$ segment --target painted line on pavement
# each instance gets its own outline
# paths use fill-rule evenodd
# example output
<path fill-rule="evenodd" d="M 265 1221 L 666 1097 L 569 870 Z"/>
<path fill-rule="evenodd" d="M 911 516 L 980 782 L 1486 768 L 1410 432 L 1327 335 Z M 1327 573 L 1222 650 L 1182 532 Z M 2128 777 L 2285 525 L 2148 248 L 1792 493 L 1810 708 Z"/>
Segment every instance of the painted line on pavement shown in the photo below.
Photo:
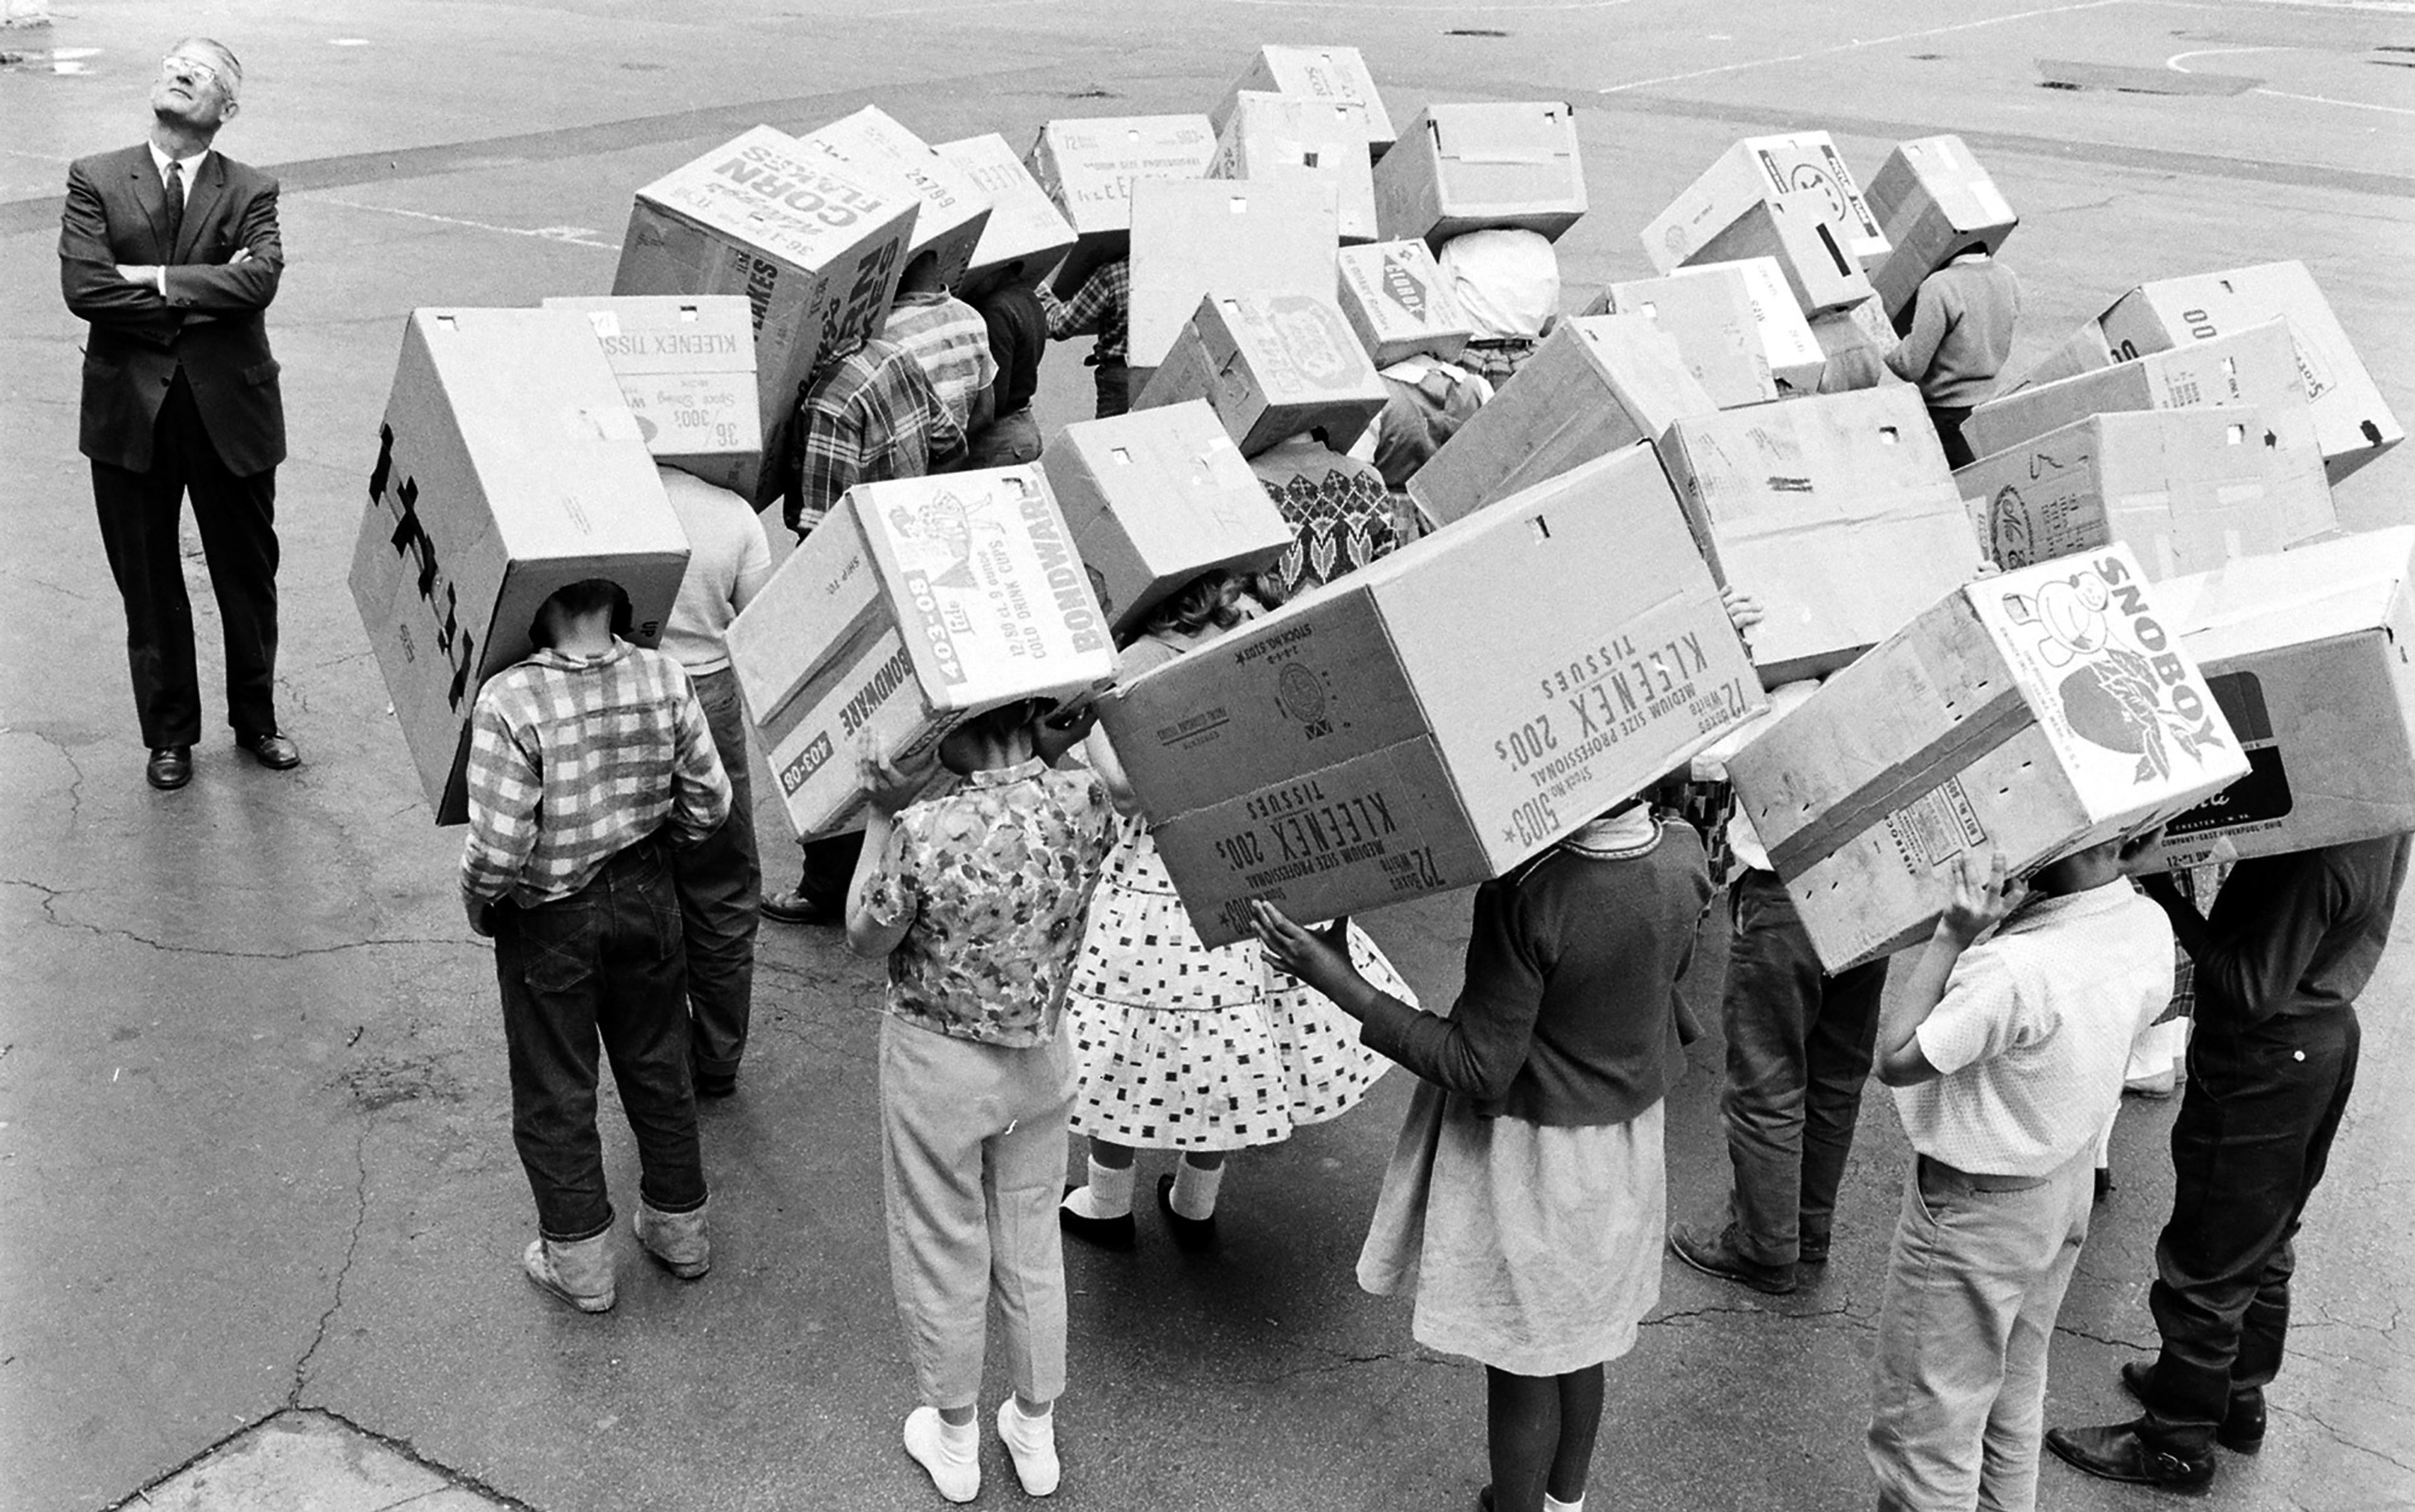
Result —
<path fill-rule="evenodd" d="M 1745 61 L 1672 75 L 1629 82 L 1600 88 L 1596 93 L 1607 95 L 1730 73 L 1746 69 L 1798 62 L 1870 47 L 1960 32 L 2035 18 L 2132 3 L 2132 0 L 2077 0 L 2073 3 L 1865 39 L 1858 39 L 1792 54 Z"/>
<path fill-rule="evenodd" d="M 595 248 L 619 253 L 622 246 L 592 240 L 589 228 L 564 227 L 532 229 L 505 226 L 477 220 L 322 195 L 315 202 L 359 210 L 523 237 Z"/>
<path fill-rule="evenodd" d="M 2415 115 L 2415 109 L 2295 93 L 2258 86 L 2245 92 L 2273 97 L 2405 115 Z M 2182 67 L 2183 60 L 2205 56 L 2283 51 L 2299 52 L 2311 50 L 2279 45 L 2196 50 L 2176 53 L 2167 59 L 2167 68 L 2185 75 L 2198 76 L 2199 71 Z"/>

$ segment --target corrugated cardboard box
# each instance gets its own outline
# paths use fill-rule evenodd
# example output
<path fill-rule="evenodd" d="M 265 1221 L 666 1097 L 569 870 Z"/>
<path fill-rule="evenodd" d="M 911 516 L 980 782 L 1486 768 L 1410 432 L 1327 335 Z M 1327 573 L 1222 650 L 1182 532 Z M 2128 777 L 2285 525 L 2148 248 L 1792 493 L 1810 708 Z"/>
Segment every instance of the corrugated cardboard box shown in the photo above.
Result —
<path fill-rule="evenodd" d="M 1300 920 L 1326 918 L 1496 876 L 1650 783 L 1761 707 L 1760 689 L 1657 464 L 1641 446 L 1588 464 L 1236 629 L 1118 691 L 1102 716 L 1153 825 L 1153 837 L 1204 940 L 1217 945 L 1247 935 L 1246 900 L 1266 897 Z"/>
<path fill-rule="evenodd" d="M 1251 571 L 1273 561 L 1295 539 L 1291 524 L 1268 494 L 1221 421 L 1204 401 L 1190 401 L 1070 426 L 1050 444 L 1042 462 L 1094 591 L 1118 636 L 1137 629 L 1161 601 L 1207 571 L 1222 568 Z"/>
<path fill-rule="evenodd" d="M 2000 386 L 1999 395 L 2006 395 L 2029 387 L 2042 385 L 2111 367 L 2115 361 L 2106 342 L 2102 329 L 2092 320 L 2081 326 L 2062 345 L 2021 376 L 2019 382 Z"/>
<path fill-rule="evenodd" d="M 2260 408 L 2287 447 L 2318 448 L 2316 427 L 2285 325 L 2272 322 L 2223 337 L 2048 383 L 2023 387 L 1976 406 L 1966 418 L 1962 433 L 1977 457 L 1994 455 L 2100 412 L 2246 406 Z"/>
<path fill-rule="evenodd" d="M 761 434 L 751 313 L 746 300 L 740 295 L 548 297 L 543 307 L 583 313 L 617 379 L 646 445 L 658 461 L 726 488 L 739 489 L 759 465 Z"/>
<path fill-rule="evenodd" d="M 1823 130 L 1744 138 L 1725 152 L 1642 231 L 1642 241 L 1655 266 L 1664 273 L 1686 263 L 1718 260 L 1711 251 L 1756 205 L 1792 200 L 1802 204 L 1814 223 L 1825 227 L 1848 266 L 1862 270 L 1882 263 L 1891 248 L 1828 133 Z"/>
<path fill-rule="evenodd" d="M 2080 421 L 1980 460 L 1954 474 L 1993 561 L 2007 569 L 2125 542 L 2152 579 L 2208 570 L 2235 558 L 2276 551 L 2338 528 L 2319 455 L 2311 447 L 2287 445 L 2262 412 L 2248 408 L 2111 412 Z"/>
<path fill-rule="evenodd" d="M 1371 158 L 1381 158 L 1396 140 L 1393 126 L 1358 49 L 1351 47 L 1269 45 L 1263 48 L 1210 115 L 1214 127 L 1221 132 L 1233 113 L 1235 97 L 1243 91 L 1263 91 L 1355 104 L 1363 108 L 1367 145 Z"/>
<path fill-rule="evenodd" d="M 1748 297 L 1761 344 L 1781 397 L 1817 393 L 1828 358 L 1813 334 L 1775 258 L 1763 256 L 1721 262 L 1700 262 L 1672 270 L 1669 277 L 1739 279 Z"/>
<path fill-rule="evenodd" d="M 1982 553 L 1916 390 L 1894 386 L 1679 419 L 1659 442 L 1660 456 L 1704 552 L 1730 585 L 1760 600 L 1767 617 L 1748 636 L 1756 665 L 1767 685 L 1826 674 L 1894 633 L 1979 570 Z"/>
<path fill-rule="evenodd" d="M 1367 243 L 1377 237 L 1371 166 L 1363 149 L 1366 138 L 1363 108 L 1357 104 L 1250 91 L 1239 94 L 1231 118 L 1222 125 L 1217 157 L 1210 169 L 1210 178 L 1263 182 L 1302 177 L 1330 184 L 1336 196 L 1339 236 L 1343 242 Z"/>
<path fill-rule="evenodd" d="M 1255 455 L 1293 436 L 1322 427 L 1332 450 L 1346 451 L 1382 410 L 1389 396 L 1369 357 L 1332 303 L 1319 296 L 1288 294 L 1205 298 L 1164 364 L 1154 372 L 1133 406 L 1145 410 L 1204 398 L 1245 455 Z"/>
<path fill-rule="evenodd" d="M 1339 307 L 1379 367 L 1422 352 L 1448 361 L 1459 355 L 1474 332 L 1432 253 L 1420 240 L 1399 240 L 1342 248 L 1337 254 Z"/>
<path fill-rule="evenodd" d="M 1337 240 L 1333 191 L 1326 181 L 1303 179 L 1264 182 L 1146 180 L 1132 189 L 1128 360 L 1135 369 L 1158 367 L 1205 297 L 1290 293 L 1319 294 L 1333 285 Z"/>
<path fill-rule="evenodd" d="M 1689 369 L 1717 406 L 1726 409 L 1775 400 L 1779 394 L 1762 338 L 1752 298 L 1741 275 L 1732 272 L 1718 277 L 1666 277 L 1612 283 L 1583 314 L 1626 313 L 1649 318 L 1672 339 Z"/>
<path fill-rule="evenodd" d="M 1142 179 L 1196 179 L 1204 176 L 1217 151 L 1217 134 L 1204 114 L 1058 120 L 1043 126 L 1026 158 L 1027 167 L 1077 233 L 1077 244 L 1055 279 L 1056 292 L 1070 296 L 1099 262 L 1125 253 L 1130 242 L 1132 186 Z"/>
<path fill-rule="evenodd" d="M 1465 232 L 1491 227 L 1523 228 L 1555 239 L 1584 214 L 1588 202 L 1571 106 L 1558 102 L 1432 104 L 1415 118 L 1377 166 L 1374 177 L 1379 235 L 1385 240 L 1423 239 L 1432 247 Z"/>
<path fill-rule="evenodd" d="M 2272 556 L 2251 557 L 2158 585 L 2157 591 L 2247 756 L 2249 775 L 2169 823 L 2164 853 L 2176 867 L 2290 852 L 2415 831 L 2415 670 L 2408 649 L 2415 643 L 2415 531 L 2403 528 L 2343 538 Z"/>
<path fill-rule="evenodd" d="M 782 456 L 800 394 L 824 352 L 877 334 L 890 307 L 920 202 L 840 170 L 772 127 L 759 127 L 638 190 L 611 292 L 618 294 L 743 294 L 749 301 L 754 328 L 759 419 L 766 457 Z M 762 467 L 728 485 L 760 506 L 777 490 L 776 468 Z"/>
<path fill-rule="evenodd" d="M 921 203 L 908 254 L 910 259 L 928 251 L 937 255 L 939 282 L 952 288 L 961 282 L 972 261 L 991 213 L 991 197 L 968 172 L 937 152 L 930 144 L 874 105 L 797 137 L 801 146 L 822 155 L 845 168 L 915 196 Z"/>
<path fill-rule="evenodd" d="M 990 198 L 992 210 L 964 277 L 954 291 L 961 298 L 975 299 L 994 287 L 1012 282 L 1036 284 L 1055 267 L 1076 242 L 1072 228 L 1002 136 L 992 133 L 938 144 L 934 150 L 964 171 Z"/>
<path fill-rule="evenodd" d="M 966 716 L 1025 697 L 1068 697 L 1103 685 L 1114 675 L 1115 649 L 1061 516 L 1038 469 L 1019 467 L 861 485 L 783 562 L 726 636 L 742 700 L 796 832 L 806 837 L 862 827 L 865 815 L 859 763 L 866 739 L 888 758 L 905 763 L 933 747 Z"/>
<path fill-rule="evenodd" d="M 631 601 L 630 640 L 654 645 L 686 567 L 688 545 L 616 379 L 585 317 L 564 309 L 417 309 L 408 321 L 350 572 L 350 588 L 437 823 L 467 821 L 464 767 L 474 700 L 486 679 L 531 653 L 530 630 L 537 608 L 560 587 L 598 576 L 618 582 Z"/>
<path fill-rule="evenodd" d="M 1799 309 L 1810 317 L 1857 305 L 1873 295 L 1867 277 L 1836 237 L 1834 228 L 1820 218 L 1807 196 L 1797 194 L 1765 199 L 1748 206 L 1702 246 L 1690 261 L 1719 262 L 1763 257 L 1774 259 Z"/>
<path fill-rule="evenodd" d="M 1831 395 L 1897 383 L 1901 381 L 1885 365 L 1898 340 L 1874 295 L 1844 308 L 1826 311 L 1808 319 L 1808 328 L 1826 360 L 1816 388 L 1819 394 Z"/>
<path fill-rule="evenodd" d="M 1650 321 L 1637 314 L 1570 318 L 1560 322 L 1518 372 L 1409 479 L 1408 493 L 1426 521 L 1439 527 L 1585 461 L 1658 437 L 1679 417 L 1716 412 L 1717 405 L 1692 374 L 1672 339 Z"/>
<path fill-rule="evenodd" d="M 1911 304 L 1922 280 L 1958 252 L 1976 244 L 1994 253 L 2018 224 L 2018 218 L 1988 173 L 1958 137 L 1948 134 L 1898 142 L 1868 187 L 1867 203 L 1892 248 L 1885 260 L 1867 269 L 1885 312 L 1891 319 Z"/>
<path fill-rule="evenodd" d="M 2126 547 L 2118 546 L 1966 585 L 1832 678 L 1809 699 L 1760 734 L 1728 762 L 1739 797 L 1795 903 L 1823 966 L 1831 972 L 1917 942 L 1950 898 L 1958 858 L 2002 851 L 2019 876 L 2091 844 L 2152 828 L 2244 776 L 2249 767 L 2179 634 Z"/>

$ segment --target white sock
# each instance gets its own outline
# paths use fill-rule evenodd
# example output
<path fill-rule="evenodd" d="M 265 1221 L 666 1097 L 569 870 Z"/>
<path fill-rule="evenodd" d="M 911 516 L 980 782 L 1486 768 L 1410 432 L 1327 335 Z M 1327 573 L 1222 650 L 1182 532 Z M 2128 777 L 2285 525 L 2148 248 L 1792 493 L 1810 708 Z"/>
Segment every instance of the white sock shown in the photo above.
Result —
<path fill-rule="evenodd" d="M 905 1421 L 903 1436 L 906 1450 L 925 1469 L 941 1496 L 953 1503 L 970 1502 L 978 1495 L 980 1484 L 977 1420 L 959 1425 L 947 1423 L 936 1408 L 926 1405 L 915 1408 Z"/>
<path fill-rule="evenodd" d="M 1574 1502 L 1563 1502 L 1552 1497 L 1547 1491 L 1544 1498 L 1545 1512 L 1582 1512 L 1583 1500 L 1582 1496 Z"/>
<path fill-rule="evenodd" d="M 1105 1220 L 1130 1216 L 1132 1209 L 1136 1167 L 1131 1163 L 1118 1169 L 1102 1165 L 1094 1158 L 1088 1160 L 1088 1184 L 1066 1196 L 1061 1206 L 1082 1218 Z"/>
<path fill-rule="evenodd" d="M 1222 1162 L 1212 1168 L 1203 1168 L 1185 1159 L 1178 1162 L 1177 1173 L 1170 1195 L 1170 1205 L 1177 1215 L 1185 1219 L 1205 1220 L 1213 1216 L 1224 1168 Z"/>
<path fill-rule="evenodd" d="M 1061 1475 L 1053 1429 L 1053 1407 L 1037 1415 L 1027 1415 L 1012 1394 L 1000 1405 L 997 1417 L 998 1432 L 1010 1453 L 1018 1479 L 1027 1494 L 1037 1498 L 1051 1495 L 1058 1488 Z"/>

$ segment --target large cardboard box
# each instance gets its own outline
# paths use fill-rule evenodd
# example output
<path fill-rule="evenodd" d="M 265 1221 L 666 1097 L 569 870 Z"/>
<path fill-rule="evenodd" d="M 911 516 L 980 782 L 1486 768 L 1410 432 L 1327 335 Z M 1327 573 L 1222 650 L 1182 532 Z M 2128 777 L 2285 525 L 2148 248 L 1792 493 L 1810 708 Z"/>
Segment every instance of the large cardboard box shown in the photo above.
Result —
<path fill-rule="evenodd" d="M 1196 179 L 1204 176 L 1217 152 L 1217 134 L 1204 114 L 1176 114 L 1153 116 L 1071 119 L 1050 122 L 1042 127 L 1026 158 L 1027 167 L 1077 233 L 1077 244 L 1054 280 L 1057 292 L 1070 296 L 1096 265 L 1129 249 L 1132 185 L 1146 178 Z"/>
<path fill-rule="evenodd" d="M 1321 427 L 1334 451 L 1345 451 L 1381 412 L 1389 395 L 1367 354 L 1331 301 L 1312 294 L 1281 293 L 1248 297 L 1211 297 L 1201 301 L 1189 326 L 1135 401 L 1134 409 L 1150 409 L 1204 398 L 1244 454 L 1253 456 L 1285 440 Z"/>
<path fill-rule="evenodd" d="M 1115 673 L 1115 648 L 1063 519 L 1039 470 L 1018 467 L 860 485 L 788 558 L 728 630 L 727 639 L 742 698 L 791 822 L 801 838 L 860 828 L 866 817 L 859 763 L 866 742 L 891 760 L 911 762 L 968 715 L 1025 697 L 1068 698 L 1105 685 Z"/>
<path fill-rule="evenodd" d="M 1148 816 L 1159 849 L 1204 941 L 1219 945 L 1247 935 L 1247 900 L 1265 897 L 1299 920 L 1320 919 L 1457 887 L 1501 874 L 1671 770 L 1762 705 L 1758 684 L 1650 451 L 1640 446 L 1585 465 L 1232 631 L 1123 688 L 1103 706 L 1102 720 Z"/>
<path fill-rule="evenodd" d="M 1261 182 L 1300 177 L 1331 184 L 1336 197 L 1339 237 L 1345 243 L 1367 243 L 1377 239 L 1372 172 L 1364 148 L 1365 139 L 1364 108 L 1353 103 L 1248 91 L 1241 93 L 1232 115 L 1222 127 L 1218 154 L 1210 169 L 1210 178 Z"/>
<path fill-rule="evenodd" d="M 850 171 L 919 199 L 920 206 L 908 252 L 909 259 L 927 252 L 936 254 L 940 283 L 952 287 L 960 283 L 973 260 L 992 211 L 991 197 L 970 174 L 875 105 L 799 136 L 799 143 Z"/>
<path fill-rule="evenodd" d="M 2018 224 L 2018 218 L 1985 170 L 1958 137 L 1945 134 L 1898 142 L 1869 184 L 1866 202 L 1892 250 L 1868 272 L 1886 314 L 1892 319 L 1911 304 L 1921 281 L 1958 252 L 1977 244 L 1994 253 Z"/>
<path fill-rule="evenodd" d="M 1140 627 L 1159 602 L 1204 573 L 1220 568 L 1249 571 L 1269 563 L 1293 543 L 1294 531 L 1217 416 L 1202 399 L 1068 426 L 1052 443 L 1041 461 L 1099 601 L 1118 637 Z"/>
<path fill-rule="evenodd" d="M 2276 321 L 2228 336 L 2001 395 L 1973 408 L 1964 422 L 1963 434 L 1977 457 L 2002 452 L 2100 412 L 2252 406 L 2261 410 L 2284 446 L 2320 449 L 2315 423 L 2286 327 Z"/>
<path fill-rule="evenodd" d="M 1958 857 L 2003 852 L 2018 876 L 2091 844 L 2152 828 L 2245 775 L 2249 767 L 2194 661 L 2127 547 L 2117 546 L 1965 585 L 1846 668 L 1730 758 L 1729 774 L 1827 970 L 1834 972 L 1919 941 L 1950 898 Z"/>
<path fill-rule="evenodd" d="M 919 209 L 919 201 L 844 171 L 770 127 L 758 127 L 638 190 L 613 285 L 613 294 L 743 294 L 749 301 L 754 329 L 759 420 L 765 457 L 782 456 L 800 394 L 825 352 L 877 334 L 891 304 Z M 728 485 L 760 506 L 777 490 L 776 468 L 759 467 Z"/>
<path fill-rule="evenodd" d="M 1748 637 L 1766 685 L 1827 674 L 1897 631 L 1979 570 L 1982 554 L 1936 435 L 1914 389 L 1892 386 L 1678 419 L 1660 441 L 1659 453 L 1704 553 L 1728 584 L 1760 600 L 1767 618 Z"/>
<path fill-rule="evenodd" d="M 1741 275 L 1730 271 L 1724 277 L 1665 277 L 1612 283 L 1584 312 L 1638 314 L 1653 322 L 1674 341 L 1689 370 L 1718 408 L 1727 409 L 1774 400 L 1780 394 L 1762 337 L 1752 297 Z"/>
<path fill-rule="evenodd" d="M 1393 126 L 1358 49 L 1352 47 L 1267 45 L 1259 52 L 1211 113 L 1212 124 L 1221 133 L 1234 112 L 1236 97 L 1244 91 L 1265 91 L 1360 106 L 1362 112 L 1370 159 L 1382 157 L 1396 140 Z"/>
<path fill-rule="evenodd" d="M 1835 234 L 1835 229 L 1820 217 L 1808 196 L 1796 194 L 1759 200 L 1747 207 L 1702 244 L 1688 261 L 1718 263 L 1763 257 L 1774 259 L 1800 311 L 1810 317 L 1856 305 L 1873 296 L 1868 278 Z"/>
<path fill-rule="evenodd" d="M 2024 388 L 2042 385 L 2113 366 L 2115 359 L 2106 342 L 2102 329 L 2092 319 L 2076 330 L 2068 339 L 2022 375 L 2018 382 L 2000 386 L 1999 395 L 2013 393 Z"/>
<path fill-rule="evenodd" d="M 548 297 L 543 307 L 578 311 L 588 320 L 648 447 L 658 462 L 736 491 L 759 464 L 762 444 L 751 311 L 741 295 Z"/>
<path fill-rule="evenodd" d="M 2415 530 L 2399 528 L 2313 545 L 2281 555 L 2245 558 L 2158 585 L 2156 591 L 2247 756 L 2249 774 L 2169 823 L 2165 856 L 2176 867 L 2290 852 L 2415 831 L 2415 670 L 2408 648 L 2415 643 Z"/>
<path fill-rule="evenodd" d="M 1685 263 L 1718 260 L 1705 255 L 1753 206 L 1789 200 L 1802 203 L 1854 268 L 1870 268 L 1884 262 L 1891 247 L 1827 131 L 1808 131 L 1742 139 L 1722 154 L 1642 232 L 1642 243 L 1655 266 L 1664 273 Z"/>
<path fill-rule="evenodd" d="M 535 610 L 560 587 L 602 576 L 620 584 L 632 605 L 631 640 L 654 645 L 684 573 L 689 546 L 616 379 L 585 317 L 568 310 L 420 308 L 408 320 L 349 575 L 350 588 L 437 823 L 467 821 L 464 771 L 473 703 L 487 678 L 529 655 Z"/>
<path fill-rule="evenodd" d="M 1585 213 L 1588 202 L 1571 106 L 1559 102 L 1434 104 L 1420 112 L 1376 167 L 1374 181 L 1379 235 L 1385 240 L 1421 239 L 1433 247 L 1465 232 L 1492 227 L 1526 228 L 1554 240 Z"/>
<path fill-rule="evenodd" d="M 2331 479 L 2337 482 L 2405 439 L 2405 434 L 2302 262 L 2291 261 L 2144 284 L 2117 301 L 2098 321 L 2113 356 L 2125 360 L 2210 341 L 2274 318 L 2285 322 Z"/>
<path fill-rule="evenodd" d="M 1641 315 L 1609 315 L 1562 320 L 1518 372 L 1410 478 L 1407 492 L 1425 519 L 1436 528 L 1593 458 L 1658 437 L 1677 418 L 1716 412 L 1716 403 L 1694 377 L 1674 341 L 1654 322 Z"/>
<path fill-rule="evenodd" d="M 1898 383 L 1902 381 L 1885 364 L 1898 341 L 1877 298 L 1873 295 L 1847 307 L 1826 311 L 1809 318 L 1808 325 L 1826 362 L 1817 385 L 1817 393 L 1829 395 Z"/>
<path fill-rule="evenodd" d="M 1132 195 L 1128 359 L 1134 368 L 1152 368 L 1161 364 L 1204 297 L 1293 293 L 1322 295 L 1334 285 L 1337 240 L 1334 196 L 1330 184 L 1312 178 L 1264 182 L 1149 180 L 1135 185 Z"/>
<path fill-rule="evenodd" d="M 1421 352 L 1448 361 L 1458 357 L 1474 332 L 1432 255 L 1420 240 L 1400 240 L 1341 248 L 1337 254 L 1339 307 L 1380 368 Z"/>
<path fill-rule="evenodd" d="M 1672 270 L 1670 277 L 1740 280 L 1748 297 L 1760 342 L 1781 397 L 1817 393 L 1827 360 L 1776 259 L 1764 256 L 1722 262 L 1699 262 Z"/>
<path fill-rule="evenodd" d="M 954 292 L 969 301 L 1004 283 L 1036 284 L 1055 268 L 1075 243 L 1073 229 L 1002 136 L 993 133 L 937 144 L 934 150 L 962 170 L 990 198 L 991 210 L 969 264 Z"/>
<path fill-rule="evenodd" d="M 2075 423 L 1961 469 L 1954 476 L 1992 561 L 2007 569 L 2126 542 L 2152 579 L 2208 570 L 2235 558 L 2276 551 L 2338 529 L 2319 455 L 2312 447 L 2283 445 L 2278 429 L 2258 410 L 2230 408 L 2110 412 Z"/>

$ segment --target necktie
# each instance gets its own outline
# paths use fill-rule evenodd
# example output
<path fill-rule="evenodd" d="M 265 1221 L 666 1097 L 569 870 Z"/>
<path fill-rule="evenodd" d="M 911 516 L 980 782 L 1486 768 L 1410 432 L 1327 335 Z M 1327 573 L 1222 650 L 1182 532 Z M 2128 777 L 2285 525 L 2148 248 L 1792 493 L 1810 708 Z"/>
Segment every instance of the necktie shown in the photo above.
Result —
<path fill-rule="evenodd" d="M 180 237 L 186 200 L 184 174 L 181 162 L 172 159 L 168 167 L 165 182 L 167 242 L 162 262 L 173 262 Z"/>

